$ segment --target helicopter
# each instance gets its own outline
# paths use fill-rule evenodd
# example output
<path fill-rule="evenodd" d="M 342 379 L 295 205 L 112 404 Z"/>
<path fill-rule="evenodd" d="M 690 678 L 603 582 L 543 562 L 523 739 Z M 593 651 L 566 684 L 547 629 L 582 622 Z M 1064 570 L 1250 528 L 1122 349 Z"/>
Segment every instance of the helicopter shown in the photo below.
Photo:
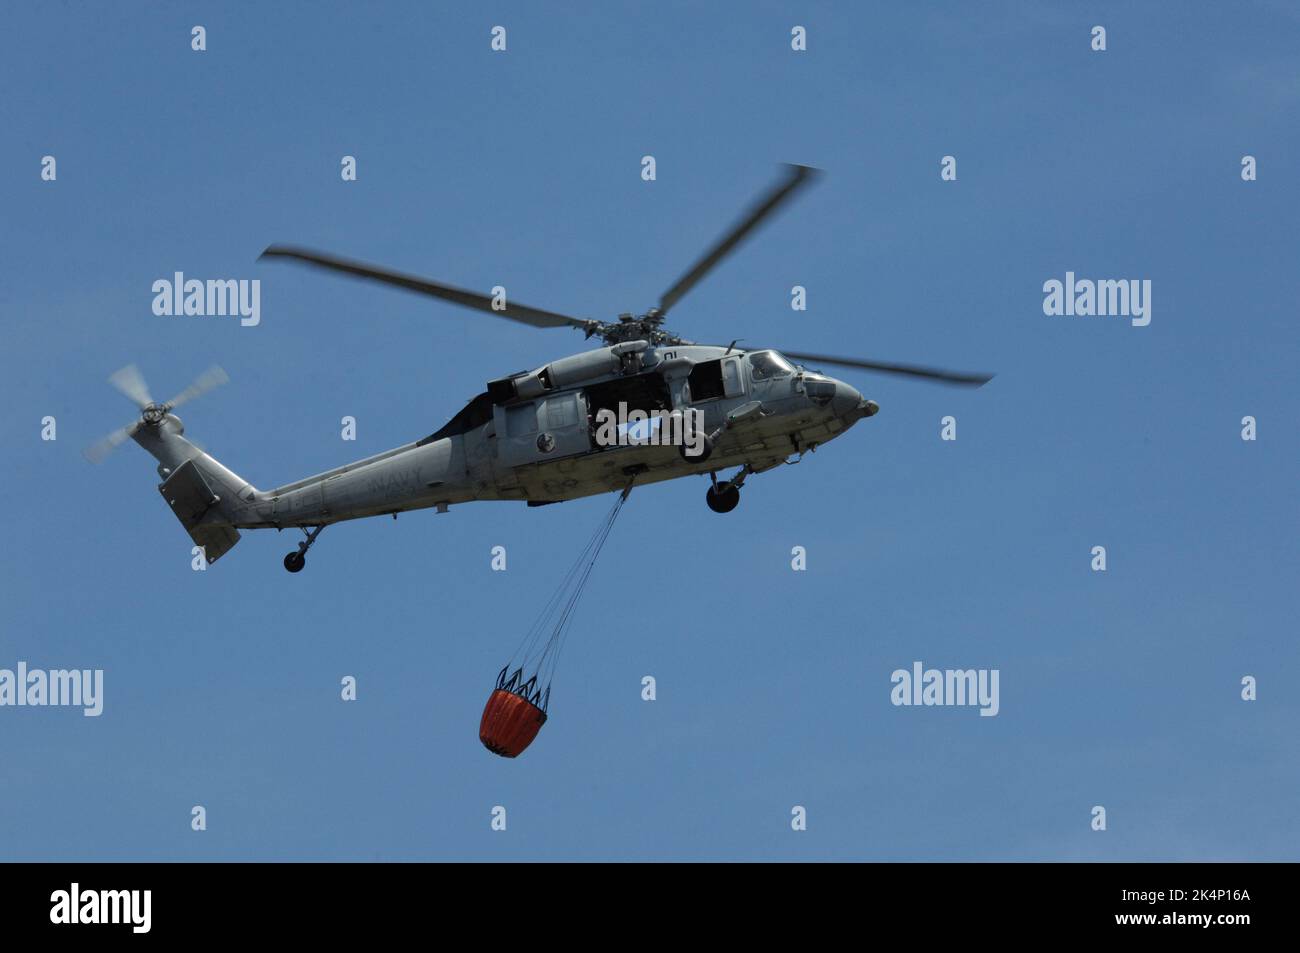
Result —
<path fill-rule="evenodd" d="M 663 326 L 667 314 L 740 243 L 819 174 L 810 166 L 788 165 L 782 177 L 642 315 L 623 313 L 614 321 L 583 319 L 297 246 L 271 245 L 258 259 L 286 261 L 401 288 L 538 328 L 571 327 L 603 346 L 556 360 L 535 369 L 493 379 L 438 431 L 412 442 L 270 490 L 260 490 L 184 437 L 184 424 L 172 411 L 229 380 L 221 368 L 212 367 L 170 401 L 156 402 L 134 364 L 117 371 L 108 381 L 139 407 L 140 417 L 86 450 L 93 463 L 130 438 L 158 460 L 159 491 L 210 565 L 228 553 L 245 529 L 299 529 L 306 537 L 282 561 L 289 573 L 300 572 L 321 531 L 332 523 L 431 508 L 442 514 L 452 505 L 484 500 L 522 501 L 536 507 L 692 475 L 709 475 L 706 504 L 716 514 L 734 511 L 747 478 L 801 458 L 880 409 L 851 385 L 812 368 L 826 365 L 905 376 L 961 386 L 981 386 L 993 375 L 783 350 L 702 344 L 686 340 Z M 598 424 L 618 417 L 617 440 L 600 439 Z M 658 428 L 681 436 L 676 442 L 646 439 Z"/>

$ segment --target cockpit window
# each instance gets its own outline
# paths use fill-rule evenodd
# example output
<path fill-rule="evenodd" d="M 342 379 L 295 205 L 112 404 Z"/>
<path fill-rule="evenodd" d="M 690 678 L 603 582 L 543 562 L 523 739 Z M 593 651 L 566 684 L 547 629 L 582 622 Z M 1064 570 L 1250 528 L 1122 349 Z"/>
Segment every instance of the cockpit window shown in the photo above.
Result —
<path fill-rule="evenodd" d="M 793 372 L 794 368 L 784 357 L 777 352 L 769 350 L 749 353 L 749 359 L 753 380 L 763 380 L 775 377 L 780 377 Z"/>

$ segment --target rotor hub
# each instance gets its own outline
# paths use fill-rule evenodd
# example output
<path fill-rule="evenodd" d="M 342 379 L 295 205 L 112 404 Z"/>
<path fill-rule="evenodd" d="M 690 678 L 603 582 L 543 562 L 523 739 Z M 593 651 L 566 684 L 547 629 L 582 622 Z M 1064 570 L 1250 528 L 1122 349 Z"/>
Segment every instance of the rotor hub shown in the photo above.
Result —
<path fill-rule="evenodd" d="M 678 336 L 662 328 L 665 315 L 658 308 L 652 308 L 640 317 L 630 313 L 619 314 L 617 322 L 593 322 L 588 331 L 588 337 L 599 336 L 603 342 L 610 346 L 629 341 L 644 340 L 653 345 L 685 343 Z"/>

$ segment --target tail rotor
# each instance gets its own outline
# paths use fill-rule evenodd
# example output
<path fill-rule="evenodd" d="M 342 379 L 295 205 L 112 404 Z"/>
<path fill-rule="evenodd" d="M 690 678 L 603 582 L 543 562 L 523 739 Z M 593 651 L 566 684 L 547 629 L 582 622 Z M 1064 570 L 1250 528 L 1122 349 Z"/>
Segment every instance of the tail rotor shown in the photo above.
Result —
<path fill-rule="evenodd" d="M 110 384 L 137 406 L 141 414 L 140 418 L 112 432 L 82 452 L 91 463 L 99 464 L 117 447 L 128 440 L 142 427 L 157 427 L 170 411 L 228 382 L 229 377 L 221 367 L 214 365 L 202 373 L 187 387 L 170 400 L 160 403 L 154 402 L 147 384 L 137 366 L 132 364 L 115 371 L 108 379 Z"/>

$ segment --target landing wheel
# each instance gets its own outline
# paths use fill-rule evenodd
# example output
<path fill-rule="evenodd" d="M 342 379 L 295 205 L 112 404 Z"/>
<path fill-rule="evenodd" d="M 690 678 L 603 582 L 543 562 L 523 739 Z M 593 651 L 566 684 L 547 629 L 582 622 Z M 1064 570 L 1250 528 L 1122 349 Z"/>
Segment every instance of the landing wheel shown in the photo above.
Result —
<path fill-rule="evenodd" d="M 309 531 L 304 526 L 302 529 L 306 536 L 306 540 L 300 544 L 296 551 L 288 553 L 284 558 L 283 562 L 285 569 L 291 573 L 299 573 L 305 566 L 305 557 L 306 553 L 314 543 L 325 526 L 322 524 Z"/>
<path fill-rule="evenodd" d="M 734 509 L 740 501 L 740 492 L 739 488 L 729 484 L 725 484 L 718 486 L 711 486 L 706 493 L 706 502 L 710 509 L 717 513 L 727 513 Z"/>

